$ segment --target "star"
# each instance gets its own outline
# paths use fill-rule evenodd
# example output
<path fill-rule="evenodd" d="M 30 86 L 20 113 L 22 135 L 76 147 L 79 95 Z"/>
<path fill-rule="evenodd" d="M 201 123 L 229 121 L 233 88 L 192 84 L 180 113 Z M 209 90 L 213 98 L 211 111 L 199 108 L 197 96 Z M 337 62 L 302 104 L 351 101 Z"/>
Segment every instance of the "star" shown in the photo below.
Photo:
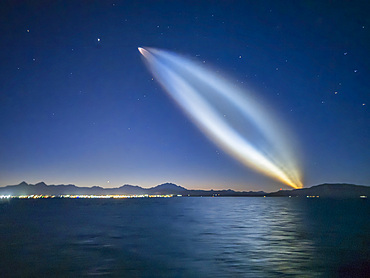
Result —
<path fill-rule="evenodd" d="M 97 41 L 100 42 L 100 38 L 97 38 Z"/>

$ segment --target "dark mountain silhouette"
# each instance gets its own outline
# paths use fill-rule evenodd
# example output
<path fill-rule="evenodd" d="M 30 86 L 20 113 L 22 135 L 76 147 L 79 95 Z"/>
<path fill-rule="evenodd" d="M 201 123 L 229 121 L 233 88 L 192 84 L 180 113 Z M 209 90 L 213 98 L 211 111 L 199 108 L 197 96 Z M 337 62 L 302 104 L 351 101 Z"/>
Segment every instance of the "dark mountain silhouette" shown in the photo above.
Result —
<path fill-rule="evenodd" d="M 117 188 L 103 188 L 98 186 L 88 187 L 78 187 L 74 185 L 47 185 L 43 182 L 35 184 L 30 184 L 23 182 L 17 185 L 11 185 L 0 188 L 0 195 L 10 195 L 14 196 L 29 195 L 53 195 L 57 196 L 62 195 L 140 195 L 144 194 L 153 195 L 165 195 L 170 194 L 174 195 L 195 196 L 262 196 L 266 194 L 264 191 L 255 192 L 243 192 L 235 191 L 230 189 L 226 190 L 190 190 L 172 183 L 166 183 L 150 188 L 144 188 L 127 184 Z"/>
<path fill-rule="evenodd" d="M 361 196 L 370 196 L 370 187 L 368 186 L 348 184 L 323 184 L 321 185 L 317 185 L 310 188 L 297 189 L 291 190 L 282 190 L 268 194 L 268 196 L 273 197 L 284 197 L 288 196 L 295 197 L 318 196 L 321 198 L 358 198 Z"/>
<path fill-rule="evenodd" d="M 183 187 L 177 185 L 172 183 L 165 183 L 149 189 L 148 190 L 149 194 L 155 195 L 156 194 L 174 194 L 178 195 L 187 194 L 188 190 Z"/>
<path fill-rule="evenodd" d="M 29 195 L 53 195 L 57 196 L 62 195 L 142 195 L 146 194 L 151 195 L 168 195 L 166 194 L 189 196 L 231 196 L 260 197 L 264 196 L 269 197 L 295 197 L 318 196 L 326 198 L 358 198 L 361 196 L 370 196 L 370 187 L 350 184 L 324 184 L 302 189 L 286 190 L 281 190 L 276 192 L 268 193 L 261 191 L 256 192 L 252 191 L 235 191 L 230 189 L 226 190 L 190 190 L 172 183 L 166 183 L 150 188 L 144 188 L 127 184 L 117 188 L 103 188 L 98 186 L 88 187 L 78 187 L 72 184 L 66 185 L 47 185 L 43 182 L 35 184 L 29 184 L 24 181 L 17 185 L 11 185 L 0 188 L 0 195 L 10 195 L 14 196 Z"/>
<path fill-rule="evenodd" d="M 103 188 L 98 186 L 88 187 L 78 187 L 74 185 L 47 185 L 43 182 L 35 184 L 30 184 L 23 182 L 17 185 L 11 185 L 1 188 L 0 189 L 0 195 L 10 195 L 14 196 L 29 195 L 81 195 L 136 195 L 147 194 L 152 195 L 175 194 L 182 194 L 187 192 L 187 189 L 184 188 L 171 183 L 165 183 L 149 189 L 131 185 L 127 184 L 117 188 Z"/>

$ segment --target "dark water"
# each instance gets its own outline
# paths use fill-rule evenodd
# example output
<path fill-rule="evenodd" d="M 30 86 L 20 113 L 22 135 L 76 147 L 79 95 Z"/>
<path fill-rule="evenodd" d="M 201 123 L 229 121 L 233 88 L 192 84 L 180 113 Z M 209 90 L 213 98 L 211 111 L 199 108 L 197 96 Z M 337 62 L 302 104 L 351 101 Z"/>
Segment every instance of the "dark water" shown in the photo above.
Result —
<path fill-rule="evenodd" d="M 370 273 L 370 208 L 368 200 L 337 200 L 282 198 L 172 198 L 160 199 L 89 200 L 85 199 L 13 200 L 0 202 L 0 269 L 2 277 L 55 277 L 98 276 L 131 277 L 364 277 Z"/>

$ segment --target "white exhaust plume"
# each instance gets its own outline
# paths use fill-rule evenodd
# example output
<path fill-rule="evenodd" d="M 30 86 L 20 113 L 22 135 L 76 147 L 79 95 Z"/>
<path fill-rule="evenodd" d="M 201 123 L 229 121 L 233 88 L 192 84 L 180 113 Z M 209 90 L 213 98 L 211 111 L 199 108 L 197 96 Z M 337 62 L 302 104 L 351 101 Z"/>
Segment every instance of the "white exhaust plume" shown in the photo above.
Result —
<path fill-rule="evenodd" d="M 191 60 L 167 51 L 151 48 L 139 48 L 138 49 L 145 59 L 148 67 L 165 90 L 179 105 L 205 135 L 230 155 L 248 167 L 295 188 L 302 188 L 301 174 L 292 150 L 293 146 L 283 128 L 279 127 L 280 123 L 254 98 L 250 92 L 237 88 L 229 81 L 219 75 Z"/>

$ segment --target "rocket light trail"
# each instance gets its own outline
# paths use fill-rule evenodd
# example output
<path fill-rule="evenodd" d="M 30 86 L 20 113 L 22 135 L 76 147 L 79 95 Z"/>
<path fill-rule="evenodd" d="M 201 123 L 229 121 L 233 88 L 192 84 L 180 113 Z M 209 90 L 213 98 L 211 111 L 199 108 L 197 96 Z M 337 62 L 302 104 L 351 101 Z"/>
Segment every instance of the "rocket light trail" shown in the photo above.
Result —
<path fill-rule="evenodd" d="M 219 75 L 191 60 L 167 51 L 151 48 L 139 48 L 138 49 L 145 59 L 147 66 L 165 90 L 178 104 L 206 136 L 228 153 L 246 166 L 288 185 L 294 188 L 302 188 L 301 175 L 292 151 L 292 145 L 289 141 L 285 129 L 279 126 L 273 116 L 268 114 L 258 101 L 249 92 L 237 88 L 230 82 Z"/>

